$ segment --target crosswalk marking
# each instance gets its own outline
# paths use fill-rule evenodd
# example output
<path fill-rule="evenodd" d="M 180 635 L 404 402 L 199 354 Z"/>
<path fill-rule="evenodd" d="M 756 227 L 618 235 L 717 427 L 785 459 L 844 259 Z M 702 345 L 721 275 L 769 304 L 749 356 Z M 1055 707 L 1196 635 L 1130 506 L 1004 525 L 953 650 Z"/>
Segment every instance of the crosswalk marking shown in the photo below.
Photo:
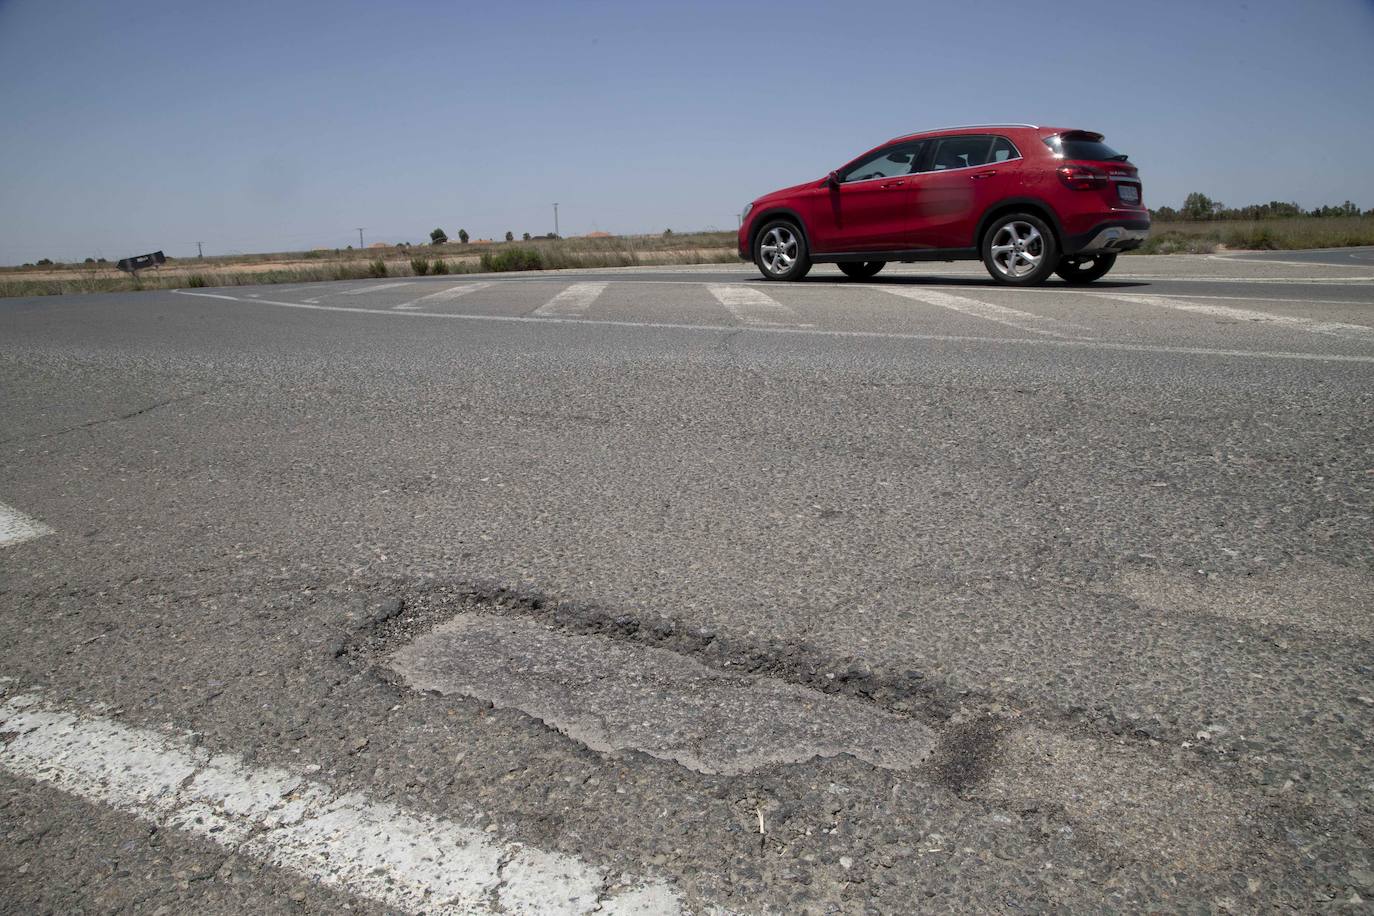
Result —
<path fill-rule="evenodd" d="M 444 289 L 392 307 L 397 310 L 407 310 L 422 309 L 430 305 L 455 300 L 472 292 L 491 286 L 491 282 L 470 282 Z"/>
<path fill-rule="evenodd" d="M 181 738 L 96 715 L 76 714 L 48 703 L 38 694 L 11 696 L 0 707 L 0 771 L 45 784 L 76 797 L 133 815 L 160 827 L 189 832 L 226 849 L 375 901 L 388 911 L 449 916 L 495 916 L 514 912 L 628 916 L 649 913 L 676 916 L 686 910 L 678 893 L 662 879 L 616 874 L 571 855 L 508 842 L 482 830 L 355 791 L 346 792 L 289 769 L 251 764 L 232 754 L 213 754 Z"/>
<path fill-rule="evenodd" d="M 413 281 L 402 281 L 396 282 L 370 285 L 348 290 L 341 293 L 341 295 L 360 295 L 384 290 L 397 288 L 412 285 Z"/>
<path fill-rule="evenodd" d="M 604 282 L 585 282 L 572 284 L 533 312 L 535 316 L 554 316 L 571 317 L 584 315 L 599 296 L 604 292 L 608 285 Z"/>
<path fill-rule="evenodd" d="M 1088 327 L 977 300 L 922 288 L 890 286 L 880 286 L 884 292 L 977 317 L 1029 332 L 1058 338 L 1077 339 L 1092 339 L 1084 333 L 1068 333 L 1058 328 L 1065 328 L 1080 332 L 1088 331 Z"/>
<path fill-rule="evenodd" d="M 776 326 L 809 327 L 814 325 L 797 323 L 795 312 L 761 291 L 743 285 L 723 284 L 708 284 L 708 288 L 715 298 L 740 322 L 753 326 Z"/>
<path fill-rule="evenodd" d="M 52 529 L 42 522 L 32 518 L 5 504 L 0 502 L 0 546 L 21 542 L 53 533 Z"/>
<path fill-rule="evenodd" d="M 1363 341 L 1374 341 L 1374 327 L 1338 322 L 1321 321 L 1313 319 L 1224 306 L 1192 303 L 1168 297 L 1137 294 L 1103 294 L 1093 293 L 1097 297 L 1188 312 L 1233 320 L 1272 323 L 1315 333 Z"/>

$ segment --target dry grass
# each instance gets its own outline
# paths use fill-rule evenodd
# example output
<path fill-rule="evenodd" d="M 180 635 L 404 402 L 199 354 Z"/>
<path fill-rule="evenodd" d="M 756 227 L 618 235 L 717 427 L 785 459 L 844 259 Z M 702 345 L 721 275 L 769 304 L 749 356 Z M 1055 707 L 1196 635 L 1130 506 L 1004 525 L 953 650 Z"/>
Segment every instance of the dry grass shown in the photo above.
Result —
<path fill-rule="evenodd" d="M 1156 222 L 1152 225 L 1151 238 L 1138 252 L 1144 254 L 1209 253 L 1223 246 L 1230 249 L 1289 250 L 1374 245 L 1374 217 L 1326 218 L 1299 217 L 1290 219 Z"/>
<path fill-rule="evenodd" d="M 381 276 L 402 277 L 429 274 L 462 274 L 493 270 L 581 268 L 726 263 L 737 261 L 734 232 L 719 232 L 658 236 L 627 236 L 611 238 L 519 241 L 378 248 L 324 252 L 289 252 L 229 257 L 174 259 L 159 271 L 144 271 L 138 279 L 122 274 L 109 265 L 52 265 L 39 268 L 0 268 L 0 297 L 53 295 L 157 289 L 213 287 L 358 279 Z"/>

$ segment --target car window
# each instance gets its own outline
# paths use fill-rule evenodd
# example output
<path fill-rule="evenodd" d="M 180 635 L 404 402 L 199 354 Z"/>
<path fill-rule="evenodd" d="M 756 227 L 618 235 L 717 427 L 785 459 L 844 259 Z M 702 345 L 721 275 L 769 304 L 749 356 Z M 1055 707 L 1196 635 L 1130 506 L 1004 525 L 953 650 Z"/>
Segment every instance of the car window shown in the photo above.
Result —
<path fill-rule="evenodd" d="M 1043 140 L 1056 156 L 1064 159 L 1094 161 L 1118 161 L 1127 159 L 1125 154 L 1119 153 L 1101 141 L 1081 135 L 1068 134 L 1049 137 Z"/>
<path fill-rule="evenodd" d="M 995 138 L 985 136 L 944 137 L 938 141 L 930 170 L 935 171 L 964 168 L 983 165 L 989 161 Z"/>
<path fill-rule="evenodd" d="M 992 147 L 992 153 L 989 161 L 993 163 L 1003 162 L 1015 158 L 1019 157 L 1019 152 L 1009 140 L 1003 137 L 998 137 L 994 139 Z"/>
<path fill-rule="evenodd" d="M 840 175 L 841 182 L 851 182 L 910 174 L 919 158 L 922 142 L 913 142 L 888 147 L 872 155 L 845 169 Z"/>

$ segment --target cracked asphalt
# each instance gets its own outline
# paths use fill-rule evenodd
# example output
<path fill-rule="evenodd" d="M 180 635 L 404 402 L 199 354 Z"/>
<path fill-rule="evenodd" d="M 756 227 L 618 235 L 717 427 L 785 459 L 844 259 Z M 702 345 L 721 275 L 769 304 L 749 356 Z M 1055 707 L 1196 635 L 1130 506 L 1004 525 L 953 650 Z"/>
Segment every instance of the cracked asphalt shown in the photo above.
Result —
<path fill-rule="evenodd" d="M 801 285 L 763 284 L 748 267 L 597 271 L 346 283 L 0 301 L 0 501 L 54 532 L 0 548 L 0 689 L 237 757 L 248 767 L 308 769 L 321 784 L 605 870 L 666 881 L 689 912 L 820 913 L 1361 910 L 1374 890 L 1374 667 L 1370 545 L 1374 542 L 1374 270 L 1364 260 L 1273 256 L 1128 258 L 1098 287 L 1005 290 L 967 264 L 895 269 L 858 284 L 820 267 Z M 667 651 L 732 676 L 773 679 L 915 722 L 935 736 L 933 752 L 911 769 L 876 767 L 853 753 L 709 774 L 629 748 L 597 751 L 518 707 L 463 693 L 410 690 L 388 660 L 459 614 L 553 634 L 528 645 L 613 640 L 616 658 Z M 334 884 L 5 771 L 0 780 L 0 908 L 7 912 L 388 912 L 365 887 Z M 573 283 L 603 284 L 548 309 Z M 539 660 L 511 650 L 511 671 Z M 465 282 L 489 285 L 425 300 Z"/>

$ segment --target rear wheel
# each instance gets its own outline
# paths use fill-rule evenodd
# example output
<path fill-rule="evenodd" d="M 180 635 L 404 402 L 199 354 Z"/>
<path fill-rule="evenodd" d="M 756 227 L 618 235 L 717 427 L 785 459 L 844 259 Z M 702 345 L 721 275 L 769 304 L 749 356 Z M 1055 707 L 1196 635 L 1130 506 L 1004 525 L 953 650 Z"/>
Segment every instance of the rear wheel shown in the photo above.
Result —
<path fill-rule="evenodd" d="M 861 280 L 873 277 L 885 266 L 886 262 L 880 261 L 871 261 L 869 262 L 847 262 L 838 264 L 839 269 L 847 276 L 853 279 Z"/>
<path fill-rule="evenodd" d="M 1116 254 L 1100 254 L 1089 256 L 1069 256 L 1062 259 L 1054 272 L 1069 284 L 1087 284 L 1099 279 L 1111 270 L 1116 260 Z"/>
<path fill-rule="evenodd" d="M 776 220 L 765 225 L 756 236 L 753 259 L 765 278 L 771 280 L 798 280 L 805 276 L 811 266 L 805 239 L 795 224 L 786 220 Z"/>
<path fill-rule="evenodd" d="M 1037 216 L 1027 213 L 1011 213 L 996 220 L 985 233 L 981 247 L 982 259 L 990 275 L 997 281 L 1004 284 L 1025 286 L 1043 283 L 1059 264 L 1057 242 L 1050 228 Z"/>

